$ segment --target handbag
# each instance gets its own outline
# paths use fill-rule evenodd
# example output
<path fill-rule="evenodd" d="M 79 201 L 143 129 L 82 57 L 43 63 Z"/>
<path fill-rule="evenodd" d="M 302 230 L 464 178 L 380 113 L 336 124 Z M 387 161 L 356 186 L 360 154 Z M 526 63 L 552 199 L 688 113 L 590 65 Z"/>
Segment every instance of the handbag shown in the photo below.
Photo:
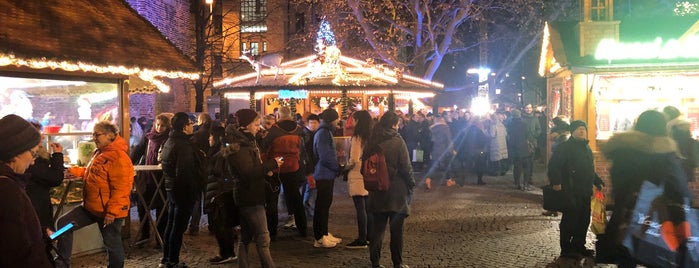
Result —
<path fill-rule="evenodd" d="M 552 185 L 547 185 L 542 188 L 543 192 L 543 208 L 548 211 L 556 211 L 563 212 L 567 210 L 573 206 L 572 200 L 567 192 L 563 190 L 558 191 L 554 190 Z"/>
<path fill-rule="evenodd" d="M 695 210 L 690 208 L 687 202 L 683 204 L 674 204 L 664 196 L 664 185 L 656 185 L 648 181 L 644 181 L 635 204 L 626 232 L 621 244 L 626 248 L 633 259 L 645 265 L 655 267 L 695 267 L 699 260 L 699 236 L 699 219 Z M 676 224 L 669 218 L 669 208 L 679 206 L 683 209 L 675 211 L 685 212 L 684 220 Z M 682 243 L 686 243 L 687 254 L 680 253 Z M 684 255 L 683 259 L 677 258 Z"/>
<path fill-rule="evenodd" d="M 592 232 L 596 235 L 600 235 L 605 233 L 606 225 L 607 224 L 606 211 L 605 197 L 603 193 L 595 188 L 593 196 L 591 199 L 591 223 L 590 228 Z"/>
<path fill-rule="evenodd" d="M 412 160 L 412 162 L 418 163 L 422 163 L 424 160 L 424 151 L 421 149 L 413 149 Z"/>

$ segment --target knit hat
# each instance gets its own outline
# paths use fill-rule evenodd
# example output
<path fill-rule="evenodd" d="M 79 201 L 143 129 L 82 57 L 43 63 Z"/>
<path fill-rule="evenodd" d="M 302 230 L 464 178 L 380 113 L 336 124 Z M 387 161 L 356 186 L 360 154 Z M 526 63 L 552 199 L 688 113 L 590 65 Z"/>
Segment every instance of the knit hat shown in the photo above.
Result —
<path fill-rule="evenodd" d="M 24 119 L 14 114 L 10 114 L 0 119 L 0 146 L 0 160 L 5 161 L 9 161 L 14 157 L 37 146 L 40 142 L 40 134 L 37 129 Z"/>
<path fill-rule="evenodd" d="M 515 118 L 521 118 L 521 111 L 520 111 L 517 109 L 512 109 L 510 112 L 512 117 Z"/>
<path fill-rule="evenodd" d="M 338 119 L 339 117 L 339 115 L 337 111 L 333 109 L 325 109 L 320 115 L 320 119 L 321 119 L 324 121 L 329 123 L 334 121 Z"/>
<path fill-rule="evenodd" d="M 585 127 L 587 130 L 587 126 L 585 122 L 581 120 L 576 120 L 570 123 L 570 131 L 571 133 L 578 129 L 580 127 Z"/>
<path fill-rule="evenodd" d="M 235 114 L 236 118 L 237 116 L 238 123 L 240 127 L 245 127 L 249 125 L 251 123 L 259 116 L 257 112 L 251 109 L 239 109 Z"/>

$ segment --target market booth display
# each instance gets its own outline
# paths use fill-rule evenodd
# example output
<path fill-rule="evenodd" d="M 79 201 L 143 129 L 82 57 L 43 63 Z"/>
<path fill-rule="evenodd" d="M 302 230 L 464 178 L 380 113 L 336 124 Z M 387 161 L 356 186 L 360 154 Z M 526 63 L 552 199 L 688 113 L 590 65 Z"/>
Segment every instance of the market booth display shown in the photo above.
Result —
<path fill-rule="evenodd" d="M 128 140 L 129 132 L 128 100 L 131 81 L 145 82 L 150 86 L 166 92 L 173 85 L 182 84 L 182 79 L 196 79 L 198 75 L 193 63 L 123 1 L 115 0 L 104 0 L 97 3 L 85 0 L 65 1 L 48 4 L 43 1 L 0 1 L 0 17 L 4 18 L 0 34 L 0 117 L 10 114 L 16 114 L 28 120 L 36 120 L 44 126 L 47 142 L 58 142 L 63 145 L 66 165 L 85 165 L 94 149 L 92 141 L 92 127 L 97 121 L 108 120 L 118 125 L 123 136 Z M 53 201 L 59 208 L 56 215 L 80 204 L 81 200 L 79 177 L 68 171 L 64 185 L 54 190 Z M 96 228 L 85 227 L 75 233 L 74 253 L 89 252 L 102 249 L 101 238 Z"/>
<path fill-rule="evenodd" d="M 323 53 L 283 62 L 276 68 L 264 68 L 257 72 L 231 77 L 218 81 L 214 85 L 225 99 L 228 114 L 242 108 L 252 108 L 268 115 L 276 108 L 282 106 L 290 106 L 292 112 L 302 114 L 306 112 L 317 113 L 328 107 L 338 108 L 342 117 L 346 119 L 350 110 L 365 109 L 378 115 L 390 109 L 399 109 L 406 112 L 429 107 L 430 103 L 423 103 L 423 98 L 430 98 L 444 89 L 442 84 L 404 74 L 402 70 L 394 69 L 375 63 L 371 60 L 359 60 L 341 55 L 341 51 L 332 45 L 323 49 Z"/>
<path fill-rule="evenodd" d="M 635 118 L 642 112 L 649 109 L 661 110 L 668 105 L 676 106 L 691 123 L 691 129 L 695 139 L 699 133 L 699 49 L 699 16 L 655 17 L 651 20 L 643 19 L 613 20 L 612 11 L 610 7 L 587 10 L 582 22 L 553 22 L 545 26 L 539 73 L 547 78 L 548 106 L 548 118 L 561 116 L 572 120 L 583 120 L 587 122 L 590 145 L 595 153 L 597 173 L 607 178 L 609 163 L 598 150 L 613 133 L 629 130 L 633 127 Z"/>

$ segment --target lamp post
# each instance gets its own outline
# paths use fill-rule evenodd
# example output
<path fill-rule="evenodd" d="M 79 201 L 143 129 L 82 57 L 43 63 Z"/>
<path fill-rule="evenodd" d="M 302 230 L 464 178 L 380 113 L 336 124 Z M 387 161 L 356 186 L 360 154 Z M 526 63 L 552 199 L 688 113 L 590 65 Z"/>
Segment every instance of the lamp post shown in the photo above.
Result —
<path fill-rule="evenodd" d="M 480 68 L 472 68 L 467 70 L 467 73 L 472 74 L 478 74 L 478 87 L 477 96 L 472 99 L 471 104 L 471 110 L 474 115 L 485 115 L 490 109 L 490 105 L 488 97 L 489 85 L 488 81 L 492 71 L 488 68 L 482 67 Z"/>

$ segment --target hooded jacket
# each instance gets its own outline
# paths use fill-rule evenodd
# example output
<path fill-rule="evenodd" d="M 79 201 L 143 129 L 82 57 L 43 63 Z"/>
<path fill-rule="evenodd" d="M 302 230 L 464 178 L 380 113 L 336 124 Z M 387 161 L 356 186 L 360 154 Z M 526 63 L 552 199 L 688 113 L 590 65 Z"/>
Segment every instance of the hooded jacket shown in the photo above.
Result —
<path fill-rule="evenodd" d="M 669 200 L 678 204 L 682 204 L 684 198 L 692 198 L 685 177 L 678 160 L 678 149 L 676 143 L 669 137 L 653 136 L 637 131 L 614 134 L 604 146 L 602 150 L 606 158 L 610 159 L 613 163 L 610 169 L 611 182 L 613 187 L 612 191 L 615 204 L 613 213 L 609 223 L 606 228 L 607 236 L 613 238 L 618 248 L 620 248 L 621 238 L 624 233 L 623 226 L 627 224 L 633 211 L 640 188 L 646 180 L 658 185 L 664 182 L 665 190 L 664 196 Z"/>
<path fill-rule="evenodd" d="M 88 212 L 103 219 L 106 215 L 110 215 L 116 218 L 123 218 L 127 216 L 130 208 L 130 196 L 134 179 L 134 169 L 130 159 L 127 153 L 128 147 L 128 143 L 121 137 L 117 135 L 116 139 L 111 143 L 103 148 L 95 150 L 90 161 L 87 165 L 84 177 L 83 201 L 83 205 Z"/>
<path fill-rule="evenodd" d="M 412 171 L 412 167 L 406 145 L 402 138 L 395 129 L 383 129 L 382 132 L 379 145 L 385 153 L 386 165 L 388 170 L 390 181 L 390 188 L 386 191 L 370 191 L 367 204 L 369 212 L 392 212 L 410 215 L 410 206 L 415 182 Z M 367 148 L 363 155 L 370 155 L 371 148 Z"/>
<path fill-rule="evenodd" d="M 610 173 L 614 197 L 616 202 L 632 197 L 639 192 L 643 181 L 647 180 L 656 184 L 665 183 L 665 191 L 672 200 L 682 203 L 682 197 L 690 198 L 691 194 L 688 189 L 686 179 L 679 163 L 679 151 L 675 142 L 669 137 L 653 136 L 637 131 L 614 134 L 603 148 L 604 156 L 613 161 Z M 635 197 L 633 203 L 635 204 Z"/>
<path fill-rule="evenodd" d="M 227 158 L 230 165 L 230 171 L 235 179 L 234 188 L 234 197 L 236 204 L 240 207 L 248 207 L 261 205 L 265 205 L 265 190 L 268 185 L 265 179 L 267 172 L 274 170 L 277 166 L 275 159 L 268 159 L 263 162 L 255 138 L 251 133 L 233 129 L 228 129 L 224 141 L 223 147 L 220 152 L 221 156 Z"/>
<path fill-rule="evenodd" d="M 332 180 L 340 173 L 340 167 L 337 158 L 336 145 L 333 136 L 333 126 L 324 121 L 320 125 L 314 137 L 314 153 L 318 158 L 318 163 L 316 164 L 313 177 L 317 180 Z"/>
<path fill-rule="evenodd" d="M 265 138 L 265 143 L 268 144 L 268 148 L 264 158 L 271 159 L 278 157 L 284 157 L 284 163 L 280 168 L 278 172 L 281 173 L 292 173 L 297 171 L 306 164 L 306 159 L 304 139 L 304 133 L 301 127 L 294 121 L 290 119 L 283 119 L 270 128 L 268 135 Z"/>

